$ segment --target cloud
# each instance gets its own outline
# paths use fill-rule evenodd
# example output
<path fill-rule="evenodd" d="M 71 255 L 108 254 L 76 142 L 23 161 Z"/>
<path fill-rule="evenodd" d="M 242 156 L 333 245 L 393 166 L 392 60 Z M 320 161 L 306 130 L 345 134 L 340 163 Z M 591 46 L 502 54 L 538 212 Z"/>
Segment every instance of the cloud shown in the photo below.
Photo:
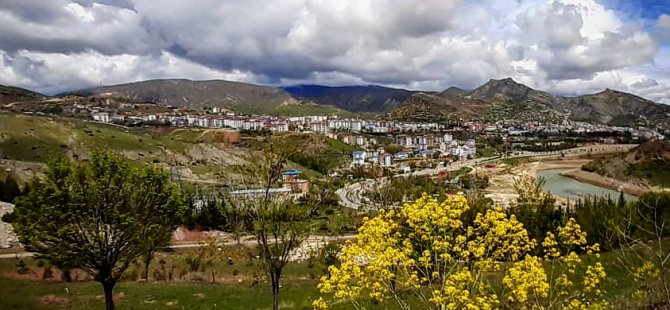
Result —
<path fill-rule="evenodd" d="M 42 7 L 43 1 L 25 0 L 9 0 L 0 4 L 0 24 L 11 26 L 0 28 L 0 46 L 3 50 L 11 52 L 22 49 L 53 53 L 76 53 L 90 49 L 109 55 L 127 53 L 144 54 L 161 49 L 160 38 L 153 37 L 142 25 L 142 17 L 131 9 L 95 3 L 86 6 L 61 0 L 47 1 L 48 4 Z M 44 19 L 39 15 L 44 14 Z"/>
<path fill-rule="evenodd" d="M 517 24 L 527 38 L 527 42 L 538 46 L 538 51 L 531 51 L 533 57 L 541 68 L 547 73 L 547 78 L 560 80 L 581 78 L 588 79 L 599 72 L 623 68 L 639 64 L 650 62 L 656 53 L 656 45 L 650 35 L 637 29 L 615 28 L 610 29 L 593 27 L 585 28 L 584 18 L 587 12 L 594 13 L 587 8 L 576 5 L 556 2 L 542 7 L 529 9 L 517 17 Z M 595 16 L 596 19 L 608 19 L 609 12 L 601 10 L 602 17 Z"/>
<path fill-rule="evenodd" d="M 55 94 L 87 87 L 124 83 L 143 80 L 161 78 L 182 78 L 186 77 L 198 80 L 217 79 L 232 80 L 246 82 L 255 82 L 263 77 L 256 77 L 253 73 L 236 70 L 228 71 L 216 70 L 175 56 L 167 52 L 156 55 L 141 56 L 125 54 L 111 56 L 92 51 L 66 55 L 62 54 L 33 52 L 24 50 L 11 54 L 0 52 L 0 84 L 12 84 L 39 90 L 47 94 Z"/>
<path fill-rule="evenodd" d="M 659 85 L 657 81 L 657 80 L 650 78 L 644 77 L 639 80 L 639 81 L 632 84 L 631 86 L 635 88 L 645 88 L 654 87 Z"/>
<path fill-rule="evenodd" d="M 5 0 L 0 3 L 0 24 L 9 26 L 0 28 L 0 82 L 52 93 L 95 85 L 128 82 L 142 79 L 175 77 L 197 79 L 221 78 L 274 85 L 288 85 L 296 83 L 351 84 L 379 84 L 416 89 L 439 90 L 454 85 L 470 89 L 490 79 L 510 76 L 533 87 L 565 94 L 577 94 L 601 90 L 606 87 L 632 91 L 655 100 L 666 100 L 670 98 L 664 90 L 668 76 L 659 55 L 666 52 L 664 34 L 670 33 L 670 12 L 660 15 L 651 28 L 597 0 L 435 0 L 417 1 L 395 0 L 279 0 L 270 2 L 259 0 L 238 1 L 204 0 L 195 1 L 109 0 Z"/>

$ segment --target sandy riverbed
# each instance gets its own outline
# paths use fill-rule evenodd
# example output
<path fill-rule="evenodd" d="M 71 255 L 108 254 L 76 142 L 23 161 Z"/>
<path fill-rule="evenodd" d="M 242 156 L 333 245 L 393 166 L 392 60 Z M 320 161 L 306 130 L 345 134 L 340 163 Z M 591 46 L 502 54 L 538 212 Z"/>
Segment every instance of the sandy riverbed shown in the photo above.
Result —
<path fill-rule="evenodd" d="M 489 176 L 489 186 L 486 190 L 486 196 L 493 199 L 494 203 L 498 205 L 507 206 L 518 197 L 514 189 L 514 180 L 525 175 L 532 177 L 537 177 L 539 171 L 556 169 L 561 170 L 569 170 L 561 174 L 581 182 L 618 191 L 637 196 L 649 190 L 649 189 L 629 182 L 621 181 L 603 177 L 593 173 L 586 172 L 581 170 L 581 166 L 593 160 L 583 156 L 574 155 L 564 157 L 560 156 L 529 158 L 519 165 L 514 167 L 504 164 L 500 164 L 495 168 L 479 168 L 476 173 Z M 557 197 L 558 203 L 565 203 L 564 199 Z"/>

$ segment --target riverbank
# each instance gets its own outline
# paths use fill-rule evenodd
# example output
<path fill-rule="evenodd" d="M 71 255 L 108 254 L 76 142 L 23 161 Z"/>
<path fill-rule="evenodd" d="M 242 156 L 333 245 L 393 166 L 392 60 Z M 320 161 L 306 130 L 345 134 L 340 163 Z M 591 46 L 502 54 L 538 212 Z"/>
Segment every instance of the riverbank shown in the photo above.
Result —
<path fill-rule="evenodd" d="M 598 174 L 581 170 L 581 168 L 575 168 L 577 169 L 570 170 L 560 173 L 560 175 L 576 180 L 576 181 L 616 191 L 635 196 L 639 196 L 647 192 L 651 191 L 649 188 L 641 185 L 637 185 L 632 183 L 602 176 Z"/>

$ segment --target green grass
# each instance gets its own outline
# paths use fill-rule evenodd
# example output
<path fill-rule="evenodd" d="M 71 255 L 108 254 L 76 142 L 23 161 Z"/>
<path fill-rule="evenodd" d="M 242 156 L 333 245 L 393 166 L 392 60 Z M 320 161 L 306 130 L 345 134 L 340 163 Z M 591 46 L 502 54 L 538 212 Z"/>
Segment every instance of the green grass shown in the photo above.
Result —
<path fill-rule="evenodd" d="M 185 280 L 174 282 L 159 281 L 147 283 L 128 281 L 122 281 L 115 289 L 116 294 L 123 293 L 124 298 L 117 298 L 117 309 L 126 309 L 270 309 L 272 303 L 270 287 L 266 282 L 254 286 L 248 277 L 258 268 L 247 264 L 246 247 L 225 246 L 223 252 L 235 258 L 235 265 L 220 262 L 215 265 L 217 276 L 231 277 L 234 269 L 246 280 L 239 282 L 234 280 L 213 284 L 207 282 L 193 283 Z M 0 309 L 69 309 L 67 304 L 45 305 L 40 302 L 40 296 L 53 295 L 63 298 L 65 302 L 71 302 L 71 309 L 104 309 L 100 284 L 93 282 L 59 283 L 42 281 L 10 279 L 6 277 L 16 272 L 15 259 L 2 259 L 0 265 Z M 311 301 L 319 297 L 316 287 L 321 270 L 316 267 L 311 267 L 306 263 L 291 263 L 287 268 L 282 282 L 281 297 L 282 309 L 311 309 Z M 614 309 L 636 309 L 644 306 L 644 301 L 633 301 L 628 297 L 636 290 L 637 285 L 629 274 L 618 262 L 619 254 L 614 252 L 607 252 L 600 255 L 607 274 L 602 286 L 604 297 Z M 181 261 L 183 255 L 193 251 L 193 249 L 182 249 L 177 253 L 168 253 L 166 257 L 167 265 Z M 371 309 L 398 309 L 393 299 L 386 303 L 371 305 Z M 353 309 L 347 302 L 334 305 L 333 309 Z M 594 256 L 582 256 L 585 261 L 593 264 Z M 34 267 L 37 261 L 30 259 L 25 259 L 28 266 Z M 493 274 L 492 282 L 499 283 L 501 277 Z M 582 275 L 585 268 L 578 268 L 577 273 Z M 415 301 L 413 297 L 408 297 L 411 304 Z M 72 293 L 69 297 L 66 288 Z"/>
<path fill-rule="evenodd" d="M 43 161 L 50 157 L 64 154 L 65 150 L 62 146 L 67 140 L 70 134 L 70 130 L 58 122 L 45 118 L 28 117 L 22 115 L 0 114 L 0 154 L 3 158 L 24 160 L 29 161 Z"/>
<path fill-rule="evenodd" d="M 482 157 L 492 157 L 492 156 L 496 155 L 497 152 L 496 152 L 495 148 L 489 147 L 480 147 L 482 148 L 477 148 L 477 154 Z"/>
<path fill-rule="evenodd" d="M 670 160 L 662 159 L 653 159 L 651 160 L 643 161 L 629 165 L 627 173 L 632 176 L 635 177 L 648 180 L 651 184 L 664 187 L 670 187 Z"/>
<path fill-rule="evenodd" d="M 161 153 L 160 141 L 155 139 L 148 135 L 136 130 L 127 130 L 117 126 L 88 122 L 76 119 L 70 119 L 30 116 L 10 114 L 0 114 L 0 156 L 5 158 L 26 161 L 43 162 L 51 157 L 64 155 L 68 150 L 75 153 L 86 152 L 94 149 L 111 150 L 122 152 L 132 151 L 145 156 Z"/>
<path fill-rule="evenodd" d="M 170 309 L 166 304 L 171 302 L 175 303 L 174 309 L 271 309 L 272 300 L 271 289 L 268 283 L 253 285 L 251 276 L 258 269 L 257 265 L 248 265 L 247 248 L 232 246 L 224 246 L 224 257 L 231 256 L 235 259 L 234 265 L 229 265 L 222 260 L 215 264 L 214 268 L 218 278 L 223 277 L 225 282 L 210 283 L 208 277 L 211 267 L 204 272 L 204 282 L 191 283 L 186 278 L 174 282 L 160 281 L 148 283 L 125 281 L 120 282 L 115 289 L 115 294 L 123 293 L 124 299 L 117 299 L 117 309 Z M 66 305 L 43 305 L 39 299 L 46 295 L 54 295 L 71 301 L 73 309 L 103 309 L 102 289 L 98 283 L 91 281 L 71 283 L 61 283 L 33 280 L 8 279 L 6 275 L 16 274 L 16 259 L 1 259 L 0 270 L 4 276 L 0 276 L 0 309 L 68 309 Z M 318 296 L 316 285 L 321 274 L 317 267 L 310 268 L 307 263 L 296 263 L 286 266 L 281 297 L 281 301 L 285 309 L 311 309 L 311 301 Z M 183 257 L 195 249 L 182 249 L 177 253 L 168 253 L 165 257 L 167 269 L 172 264 L 179 264 L 181 268 L 186 268 Z M 31 267 L 35 267 L 38 261 L 31 259 L 25 259 L 26 264 Z M 136 266 L 131 266 L 126 274 L 136 272 Z M 159 264 L 154 261 L 151 270 L 159 269 Z M 240 276 L 232 276 L 235 269 Z M 66 288 L 73 294 L 68 296 Z M 237 279 L 244 279 L 240 283 Z"/>
<path fill-rule="evenodd" d="M 180 283 L 146 283 L 122 282 L 115 289 L 116 294 L 123 293 L 124 298 L 115 300 L 117 309 L 226 309 L 266 309 L 271 308 L 272 298 L 270 287 L 266 285 L 252 287 L 248 284 L 202 284 Z M 68 309 L 67 303 L 60 305 L 45 305 L 40 303 L 40 297 L 51 294 L 62 297 L 71 302 L 71 309 L 104 309 L 103 301 L 99 296 L 102 292 L 100 285 L 94 282 L 75 283 L 71 284 L 38 282 L 34 281 L 0 279 L 0 309 Z M 311 309 L 311 300 L 315 299 L 318 295 L 315 281 L 285 281 L 281 293 L 281 302 L 285 309 Z M 66 288 L 70 290 L 71 296 L 66 293 Z M 175 304 L 170 308 L 169 303 Z"/>

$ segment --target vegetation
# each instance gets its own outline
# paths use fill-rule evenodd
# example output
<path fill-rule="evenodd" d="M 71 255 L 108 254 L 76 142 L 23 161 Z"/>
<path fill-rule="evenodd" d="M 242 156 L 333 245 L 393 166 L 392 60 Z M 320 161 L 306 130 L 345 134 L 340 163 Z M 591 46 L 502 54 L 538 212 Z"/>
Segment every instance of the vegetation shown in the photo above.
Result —
<path fill-rule="evenodd" d="M 531 237 L 537 240 L 541 240 L 548 234 L 555 231 L 559 227 L 564 224 L 565 219 L 562 211 L 556 208 L 556 200 L 553 195 L 544 191 L 544 181 L 542 178 L 536 179 L 529 177 L 523 177 L 515 180 L 514 186 L 515 190 L 519 196 L 507 211 L 508 214 L 513 215 L 519 220 L 528 231 Z"/>
<path fill-rule="evenodd" d="M 321 279 L 319 290 L 326 296 L 314 302 L 315 308 L 324 308 L 339 300 L 350 302 L 357 309 L 365 309 L 377 303 L 396 304 L 399 309 L 488 309 L 501 308 L 524 309 L 530 308 L 563 309 L 606 308 L 608 303 L 603 300 L 601 285 L 607 275 L 599 259 L 598 244 L 588 245 L 585 234 L 573 219 L 546 236 L 541 243 L 542 255 L 531 254 L 539 242 L 531 238 L 520 222 L 513 216 L 506 216 L 501 210 L 491 209 L 477 215 L 472 225 L 465 225 L 462 217 L 469 208 L 464 196 L 450 196 L 441 202 L 425 195 L 398 211 L 392 210 L 383 212 L 363 223 L 354 241 L 345 244 L 338 257 L 338 265 L 328 268 L 329 274 Z M 596 256 L 591 259 L 583 259 L 576 253 L 587 253 Z M 578 268 L 585 271 L 578 274 Z"/>
<path fill-rule="evenodd" d="M 666 187 L 670 186 L 670 141 L 649 141 L 637 147 L 626 153 L 600 157 L 596 158 L 592 161 L 582 166 L 582 170 L 597 173 L 605 176 L 624 180 L 635 179 L 643 181 L 655 186 Z"/>
<path fill-rule="evenodd" d="M 305 103 L 289 105 L 282 105 L 275 108 L 271 113 L 272 115 L 283 116 L 298 116 L 321 115 L 338 115 L 342 117 L 348 117 L 352 116 L 352 113 L 338 108 L 334 106 L 326 105 L 321 105 Z"/>
<path fill-rule="evenodd" d="M 243 198 L 232 203 L 239 203 L 247 212 L 247 216 L 253 221 L 253 234 L 256 239 L 262 262 L 262 267 L 269 277 L 272 288 L 273 302 L 273 310 L 279 310 L 280 281 L 284 270 L 289 263 L 294 250 L 298 248 L 309 236 L 311 231 L 310 220 L 312 213 L 312 204 L 297 204 L 289 200 L 277 199 L 269 192 L 281 179 L 284 168 L 292 154 L 296 152 L 298 145 L 294 141 L 284 140 L 278 143 L 267 145 L 264 152 L 252 169 L 252 179 L 263 186 L 264 194 L 257 198 Z"/>
<path fill-rule="evenodd" d="M 181 204 L 175 187 L 169 180 L 169 175 L 161 169 L 150 166 L 135 167 L 119 157 L 105 153 L 94 153 L 88 162 L 74 163 L 61 159 L 49 161 L 44 180 L 32 180 L 29 191 L 17 201 L 13 224 L 22 244 L 57 266 L 65 265 L 83 269 L 102 285 L 107 309 L 114 309 L 113 289 L 133 260 L 152 251 L 167 246 L 181 212 Z"/>
<path fill-rule="evenodd" d="M 7 174 L 7 175 L 4 179 L 0 178 L 0 201 L 7 202 L 13 202 L 13 200 L 21 195 L 21 190 L 17 181 L 11 174 Z"/>

